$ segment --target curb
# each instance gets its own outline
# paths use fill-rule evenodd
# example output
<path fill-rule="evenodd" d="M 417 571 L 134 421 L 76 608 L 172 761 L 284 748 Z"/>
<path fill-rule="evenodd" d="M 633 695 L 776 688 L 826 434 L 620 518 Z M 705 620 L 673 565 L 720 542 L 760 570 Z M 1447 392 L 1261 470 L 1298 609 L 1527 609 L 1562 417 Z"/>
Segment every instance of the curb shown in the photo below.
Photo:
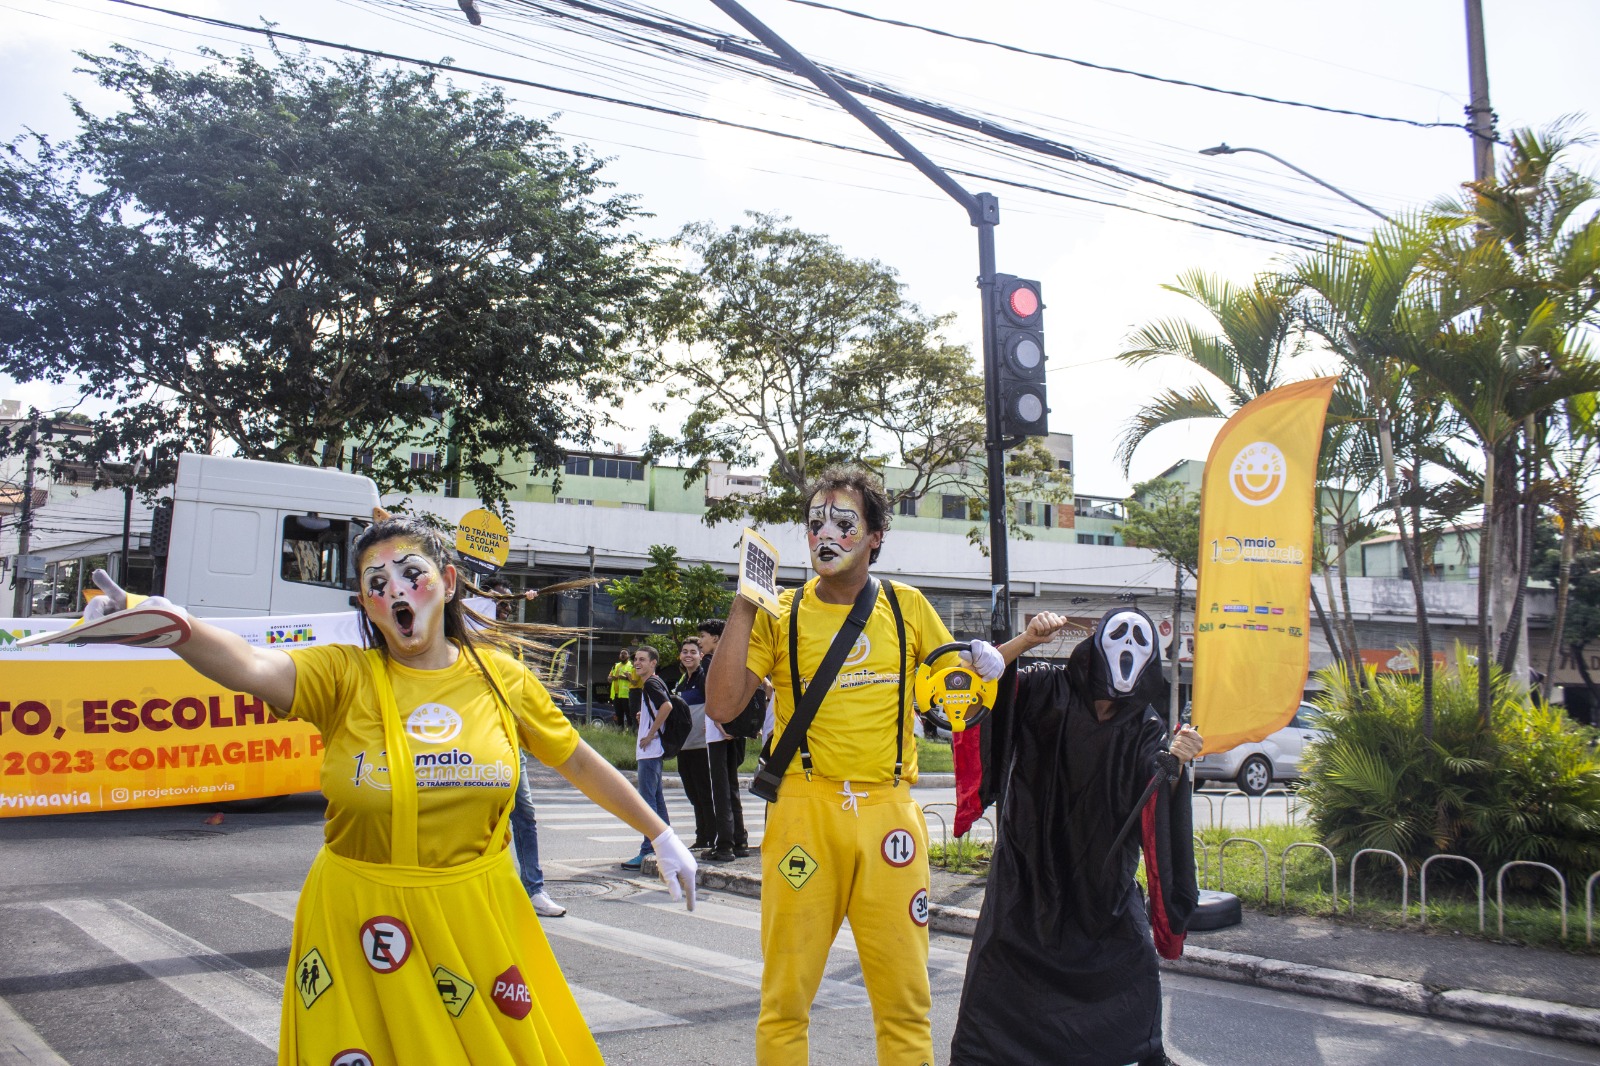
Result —
<path fill-rule="evenodd" d="M 1397 1011 L 1600 1046 L 1600 1009 L 1557 1003 L 1471 989 L 1433 990 L 1420 983 L 1206 948 L 1187 946 L 1180 959 L 1159 961 L 1162 968 L 1170 972 L 1251 985 Z M 697 885 L 759 899 L 762 876 L 739 870 L 701 866 L 697 875 Z M 930 931 L 971 937 L 974 933 L 979 911 L 934 903 L 930 908 Z"/>

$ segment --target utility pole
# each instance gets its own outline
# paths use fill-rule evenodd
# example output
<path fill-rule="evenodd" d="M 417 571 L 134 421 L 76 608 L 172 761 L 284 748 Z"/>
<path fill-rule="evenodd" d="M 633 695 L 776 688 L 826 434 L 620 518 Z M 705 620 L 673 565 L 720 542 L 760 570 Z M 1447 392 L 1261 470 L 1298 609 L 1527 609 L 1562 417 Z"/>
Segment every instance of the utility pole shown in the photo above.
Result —
<path fill-rule="evenodd" d="M 1181 639 L 1181 623 L 1183 607 L 1183 570 L 1181 566 L 1174 563 L 1173 630 L 1170 647 L 1171 682 L 1169 693 L 1169 728 L 1175 735 L 1180 725 Z"/>
<path fill-rule="evenodd" d="M 585 712 L 586 725 L 593 725 L 593 703 L 595 699 L 594 671 L 593 662 L 594 638 L 595 588 L 595 548 L 592 544 L 588 548 L 589 576 L 590 581 L 587 591 L 588 604 L 586 621 L 588 630 L 586 651 Z"/>
<path fill-rule="evenodd" d="M 35 481 L 35 467 L 38 452 L 39 414 L 37 408 L 31 408 L 29 420 L 29 440 L 25 452 L 24 486 L 19 517 L 17 564 L 13 580 L 15 590 L 13 604 L 13 617 L 31 617 L 31 588 L 32 580 L 21 577 L 21 561 L 30 552 L 33 509 L 32 503 Z"/>
<path fill-rule="evenodd" d="M 998 199 L 990 193 L 970 193 L 825 72 L 734 0 L 711 0 L 720 9 L 865 126 L 966 210 L 970 222 L 978 231 L 979 272 L 978 283 L 982 304 L 990 560 L 991 564 L 991 640 L 1001 644 L 1011 636 L 1009 571 L 1004 484 L 1006 442 L 1001 438 L 1000 353 L 993 350 L 995 272 L 994 226 L 998 223 Z"/>
<path fill-rule="evenodd" d="M 1482 182 L 1494 175 L 1494 147 L 1495 143 L 1494 114 L 1490 103 L 1482 5 L 1482 0 L 1465 0 L 1470 96 L 1467 109 L 1469 130 L 1472 136 L 1475 180 Z"/>

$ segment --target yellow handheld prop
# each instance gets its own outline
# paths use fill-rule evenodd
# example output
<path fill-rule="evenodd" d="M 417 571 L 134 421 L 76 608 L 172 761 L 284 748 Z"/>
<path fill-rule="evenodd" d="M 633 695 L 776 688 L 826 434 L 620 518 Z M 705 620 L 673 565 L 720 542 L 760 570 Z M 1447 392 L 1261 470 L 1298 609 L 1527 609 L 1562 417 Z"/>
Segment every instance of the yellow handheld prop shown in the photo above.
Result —
<path fill-rule="evenodd" d="M 933 663 L 950 652 L 970 651 L 971 643 L 957 642 L 942 645 L 932 651 L 917 669 L 914 687 L 915 702 L 923 715 L 937 726 L 953 733 L 960 732 L 982 720 L 994 706 L 998 685 L 997 681 L 984 681 L 966 664 L 958 661 L 953 665 L 936 669 Z"/>

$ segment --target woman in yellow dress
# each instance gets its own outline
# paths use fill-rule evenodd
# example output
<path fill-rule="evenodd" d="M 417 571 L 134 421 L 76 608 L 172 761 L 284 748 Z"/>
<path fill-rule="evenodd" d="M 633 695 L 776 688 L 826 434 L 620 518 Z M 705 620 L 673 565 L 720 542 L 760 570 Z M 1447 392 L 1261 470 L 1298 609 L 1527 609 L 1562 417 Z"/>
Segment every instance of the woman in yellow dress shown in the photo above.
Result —
<path fill-rule="evenodd" d="M 524 637 L 465 608 L 450 550 L 437 532 L 412 518 L 381 517 L 354 544 L 366 650 L 347 645 L 312 646 L 292 653 L 250 645 L 238 636 L 190 618 L 191 637 L 172 649 L 202 674 L 231 689 L 257 695 L 281 716 L 309 720 L 323 735 L 322 788 L 329 802 L 324 845 L 312 865 L 297 907 L 282 1019 L 279 1066 L 587 1066 L 603 1062 L 514 870 L 507 825 L 520 771 L 519 746 L 554 768 L 594 802 L 653 840 L 667 888 L 693 908 L 695 860 L 676 835 L 619 773 L 584 743 L 513 653 Z M 108 595 L 93 600 L 85 619 L 125 608 L 128 598 L 101 572 L 95 574 Z"/>

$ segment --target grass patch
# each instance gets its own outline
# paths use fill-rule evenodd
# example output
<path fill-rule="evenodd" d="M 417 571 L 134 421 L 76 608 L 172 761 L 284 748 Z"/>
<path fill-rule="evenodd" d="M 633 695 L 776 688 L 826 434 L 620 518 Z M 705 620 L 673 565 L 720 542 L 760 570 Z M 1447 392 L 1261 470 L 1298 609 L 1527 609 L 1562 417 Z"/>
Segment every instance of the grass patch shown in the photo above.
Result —
<path fill-rule="evenodd" d="M 1196 864 L 1203 888 L 1224 889 L 1239 896 L 1243 905 L 1272 914 L 1303 914 L 1325 917 L 1335 916 L 1328 855 L 1316 848 L 1295 848 L 1287 862 L 1287 899 L 1284 893 L 1283 852 L 1292 844 L 1317 842 L 1310 827 L 1277 825 L 1243 829 L 1200 829 L 1196 838 L 1207 847 L 1205 859 L 1197 843 Z M 1505 916 L 1505 940 L 1587 954 L 1600 954 L 1584 943 L 1582 886 L 1569 886 L 1569 932 L 1562 940 L 1559 901 L 1552 877 L 1546 892 L 1541 882 L 1529 881 L 1513 889 L 1508 876 Z M 1363 925 L 1416 931 L 1421 928 L 1418 906 L 1420 889 L 1416 871 L 1412 872 L 1406 918 L 1400 918 L 1401 879 L 1397 863 L 1384 855 L 1366 855 L 1360 861 L 1355 914 L 1350 909 L 1348 862 L 1339 859 L 1338 918 Z M 1484 933 L 1479 933 L 1475 878 L 1463 863 L 1435 864 L 1429 871 L 1428 929 L 1497 940 L 1493 871 L 1486 871 Z M 1266 849 L 1267 902 L 1263 901 L 1262 851 L 1249 843 L 1232 843 L 1219 860 L 1218 848 L 1232 836 L 1258 840 Z"/>
<path fill-rule="evenodd" d="M 958 874 L 987 875 L 993 851 L 993 843 L 973 841 L 963 836 L 947 843 L 930 843 L 929 858 L 930 865 Z"/>

